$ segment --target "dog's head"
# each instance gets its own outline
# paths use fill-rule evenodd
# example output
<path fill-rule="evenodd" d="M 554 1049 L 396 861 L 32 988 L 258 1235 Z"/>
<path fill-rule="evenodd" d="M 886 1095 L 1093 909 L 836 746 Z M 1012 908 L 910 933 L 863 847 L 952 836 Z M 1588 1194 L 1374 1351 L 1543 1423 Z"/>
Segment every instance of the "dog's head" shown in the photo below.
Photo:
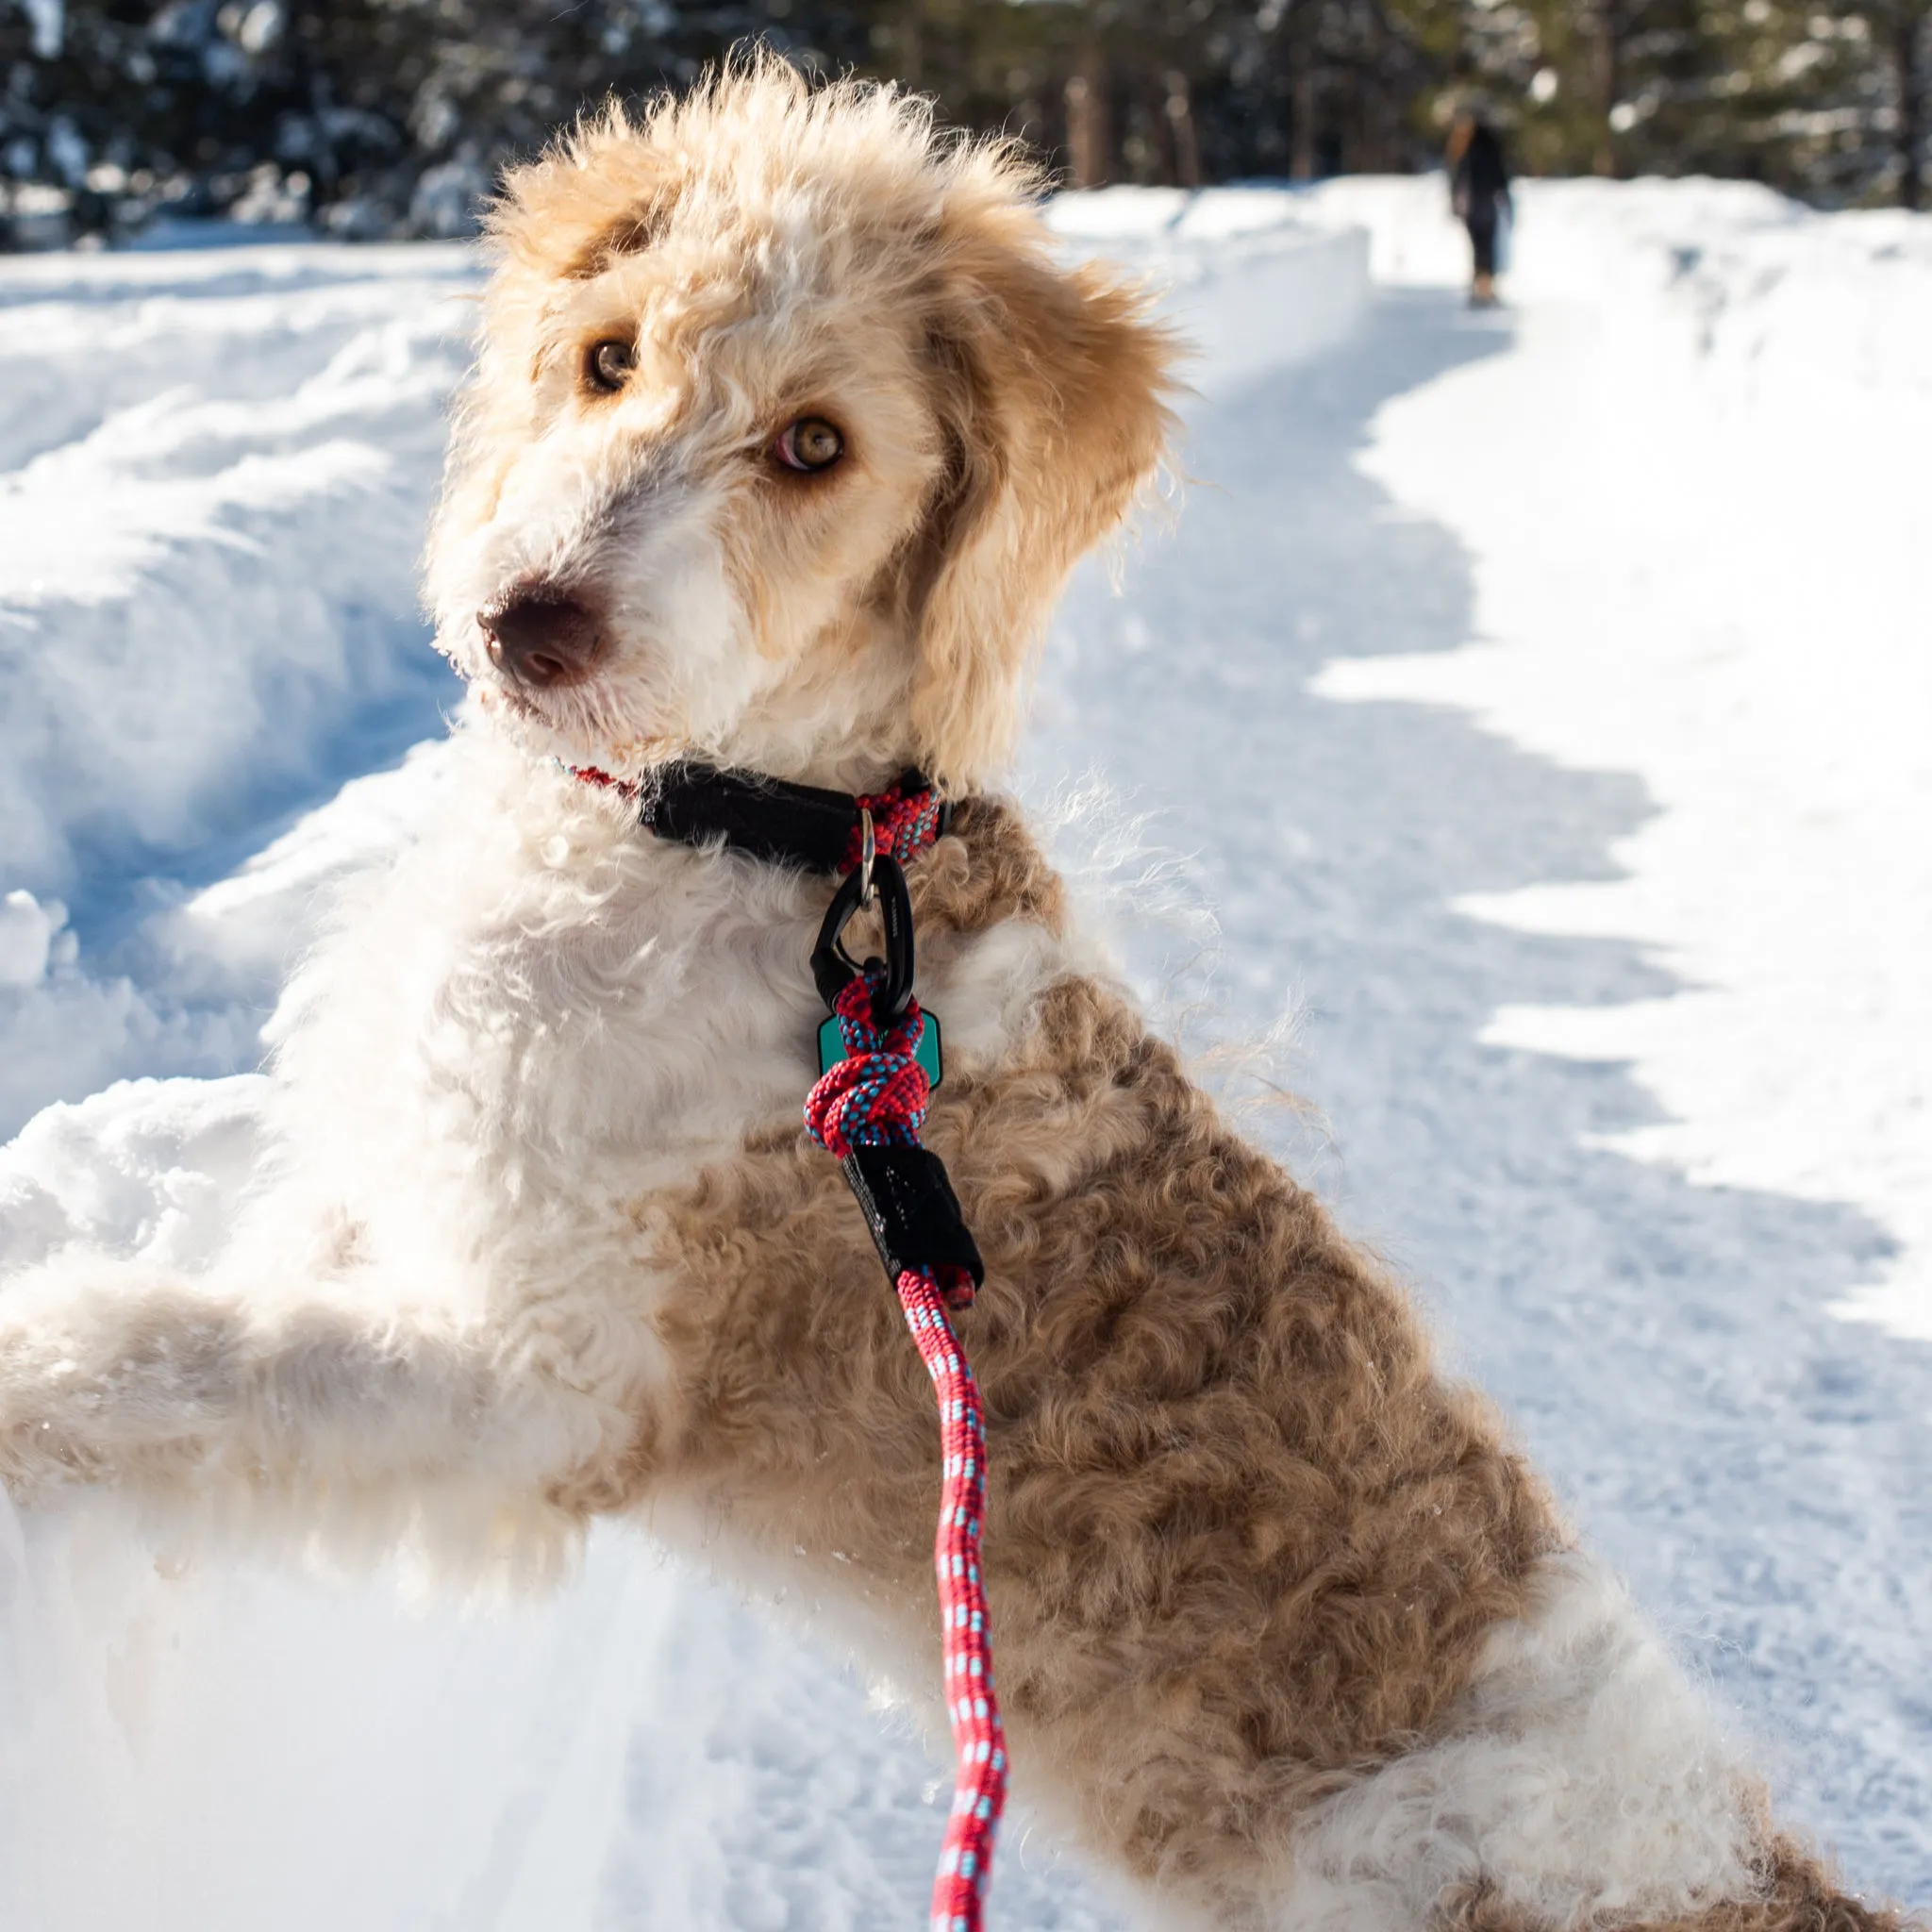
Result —
<path fill-rule="evenodd" d="M 956 787 L 985 777 L 1011 750 L 1031 642 L 1074 560 L 1117 522 L 1163 453 L 1171 344 L 1136 296 L 1097 270 L 1060 262 L 1034 209 L 1040 182 L 1009 148 L 938 136 L 923 102 L 860 83 L 813 90 L 779 62 L 761 58 L 632 121 L 614 111 L 509 177 L 491 225 L 500 261 L 486 296 L 479 368 L 460 413 L 427 568 L 441 646 L 533 747 L 630 768 L 686 753 L 846 785 L 915 760 Z"/>

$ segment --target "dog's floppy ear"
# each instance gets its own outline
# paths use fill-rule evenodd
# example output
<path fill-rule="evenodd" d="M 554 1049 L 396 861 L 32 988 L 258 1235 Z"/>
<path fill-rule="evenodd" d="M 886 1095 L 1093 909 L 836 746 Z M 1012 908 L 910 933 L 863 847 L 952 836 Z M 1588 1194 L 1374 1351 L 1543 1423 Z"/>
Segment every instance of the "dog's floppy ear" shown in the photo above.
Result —
<path fill-rule="evenodd" d="M 1148 314 L 1148 300 L 1096 266 L 1061 264 L 1033 209 L 1009 198 L 962 212 L 956 204 L 942 218 L 927 331 L 948 463 L 924 528 L 914 616 L 920 659 L 912 718 L 921 757 L 935 775 L 955 788 L 985 778 L 1008 757 L 1018 729 L 1027 662 L 1038 630 L 1074 560 L 1118 523 L 1164 454 L 1174 420 L 1165 403 L 1177 344 Z"/>

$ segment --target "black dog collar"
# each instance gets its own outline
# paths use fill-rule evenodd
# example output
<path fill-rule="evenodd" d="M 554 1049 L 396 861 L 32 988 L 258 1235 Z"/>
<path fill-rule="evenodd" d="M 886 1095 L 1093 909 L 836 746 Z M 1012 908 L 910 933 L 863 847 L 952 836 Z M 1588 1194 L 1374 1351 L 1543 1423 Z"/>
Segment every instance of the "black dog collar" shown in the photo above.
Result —
<path fill-rule="evenodd" d="M 581 781 L 618 792 L 637 805 L 640 824 L 659 837 L 697 846 L 715 841 L 762 860 L 828 874 L 858 868 L 866 857 L 864 828 L 869 817 L 874 851 L 905 861 L 931 845 L 947 831 L 951 811 L 921 773 L 910 769 L 881 794 L 858 796 L 753 774 L 690 763 L 665 767 L 644 781 L 619 778 L 594 767 L 567 767 Z"/>

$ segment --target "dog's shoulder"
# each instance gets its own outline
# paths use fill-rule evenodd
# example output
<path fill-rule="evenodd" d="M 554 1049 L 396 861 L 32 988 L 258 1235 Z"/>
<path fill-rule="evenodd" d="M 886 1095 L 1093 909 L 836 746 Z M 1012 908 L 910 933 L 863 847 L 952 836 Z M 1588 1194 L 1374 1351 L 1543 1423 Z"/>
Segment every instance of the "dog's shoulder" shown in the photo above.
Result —
<path fill-rule="evenodd" d="M 963 800 L 954 808 L 948 832 L 911 874 L 908 881 L 915 921 L 922 935 L 976 935 L 1010 921 L 1041 927 L 1058 940 L 1068 928 L 1068 897 L 1065 884 L 1032 835 L 1018 806 L 1009 799 L 984 794 Z"/>

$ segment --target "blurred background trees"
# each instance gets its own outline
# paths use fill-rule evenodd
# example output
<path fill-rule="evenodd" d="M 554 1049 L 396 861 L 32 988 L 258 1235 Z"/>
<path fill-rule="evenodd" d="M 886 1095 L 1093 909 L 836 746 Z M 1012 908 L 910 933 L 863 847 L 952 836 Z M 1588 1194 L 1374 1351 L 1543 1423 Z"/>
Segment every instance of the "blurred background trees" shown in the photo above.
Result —
<path fill-rule="evenodd" d="M 15 242 L 33 241 L 37 209 L 54 234 L 125 229 L 159 212 L 314 221 L 342 236 L 462 233 L 499 163 L 536 147 L 584 102 L 684 80 L 737 40 L 759 36 L 811 68 L 895 76 L 937 95 L 950 119 L 1020 134 L 1075 183 L 1177 183 L 1429 167 L 1455 103 L 1478 98 L 1506 125 L 1519 165 L 1537 173 L 1712 174 L 1756 178 L 1825 205 L 1920 201 L 1923 191 L 1932 0 L 0 0 L 0 198 Z"/>

